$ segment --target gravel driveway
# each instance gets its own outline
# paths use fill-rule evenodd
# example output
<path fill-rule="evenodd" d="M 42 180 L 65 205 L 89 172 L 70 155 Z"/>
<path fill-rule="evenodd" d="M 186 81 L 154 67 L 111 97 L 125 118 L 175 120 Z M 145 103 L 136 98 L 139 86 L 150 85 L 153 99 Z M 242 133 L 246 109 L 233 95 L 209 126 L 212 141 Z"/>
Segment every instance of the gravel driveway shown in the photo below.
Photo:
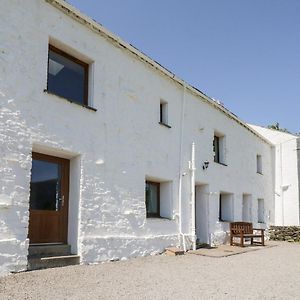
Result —
<path fill-rule="evenodd" d="M 300 299 L 300 244 L 292 244 L 281 242 L 278 246 L 232 256 L 217 258 L 188 254 L 178 257 L 170 257 L 165 255 L 133 259 L 125 261 L 86 266 L 76 266 L 23 273 L 13 275 L 0 279 L 0 299 L 53 299 L 57 300 L 64 299 L 150 299 Z"/>

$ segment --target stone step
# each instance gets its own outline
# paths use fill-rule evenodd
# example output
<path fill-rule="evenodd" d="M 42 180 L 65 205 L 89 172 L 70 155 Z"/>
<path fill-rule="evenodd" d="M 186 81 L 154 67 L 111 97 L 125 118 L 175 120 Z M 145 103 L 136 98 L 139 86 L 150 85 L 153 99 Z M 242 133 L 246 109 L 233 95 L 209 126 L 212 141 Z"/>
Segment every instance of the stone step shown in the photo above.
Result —
<path fill-rule="evenodd" d="M 28 257 L 28 270 L 35 270 L 48 268 L 65 267 L 63 266 L 78 265 L 80 262 L 80 256 L 76 255 L 68 255 L 64 256 L 40 257 L 32 256 L 34 257 Z"/>
<path fill-rule="evenodd" d="M 170 247 L 168 248 L 165 249 L 166 256 L 167 255 L 171 256 L 184 255 L 184 251 L 182 249 L 175 247 Z"/>
<path fill-rule="evenodd" d="M 71 253 L 71 246 L 66 244 L 48 244 L 46 245 L 30 245 L 29 248 L 29 256 L 32 257 L 37 256 L 41 257 L 56 256 L 63 256 L 70 255 Z"/>

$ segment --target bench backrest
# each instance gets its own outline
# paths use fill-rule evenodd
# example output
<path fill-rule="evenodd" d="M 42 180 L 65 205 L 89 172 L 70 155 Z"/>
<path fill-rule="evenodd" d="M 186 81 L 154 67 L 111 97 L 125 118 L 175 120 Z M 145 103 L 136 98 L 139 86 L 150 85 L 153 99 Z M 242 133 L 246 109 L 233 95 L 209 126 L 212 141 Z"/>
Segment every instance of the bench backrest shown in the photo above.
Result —
<path fill-rule="evenodd" d="M 253 232 L 253 227 L 252 223 L 244 222 L 234 222 L 230 223 L 230 231 L 234 234 L 238 233 L 242 231 L 246 234 L 252 234 Z"/>

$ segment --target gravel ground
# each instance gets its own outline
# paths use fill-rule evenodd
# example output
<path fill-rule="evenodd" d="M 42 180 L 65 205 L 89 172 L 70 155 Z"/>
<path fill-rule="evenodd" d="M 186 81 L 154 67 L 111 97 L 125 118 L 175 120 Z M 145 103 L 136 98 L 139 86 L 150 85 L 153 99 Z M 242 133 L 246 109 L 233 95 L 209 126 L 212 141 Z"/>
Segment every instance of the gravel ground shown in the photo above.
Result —
<path fill-rule="evenodd" d="M 172 257 L 164 255 L 132 259 L 127 261 L 107 263 L 87 266 L 75 266 L 16 274 L 0 279 L 0 299 L 53 299 L 57 300 L 64 299 L 160 299 L 300 299 L 300 244 L 292 244 L 281 242 L 278 246 L 227 257 L 215 258 L 189 254 L 177 257 Z"/>

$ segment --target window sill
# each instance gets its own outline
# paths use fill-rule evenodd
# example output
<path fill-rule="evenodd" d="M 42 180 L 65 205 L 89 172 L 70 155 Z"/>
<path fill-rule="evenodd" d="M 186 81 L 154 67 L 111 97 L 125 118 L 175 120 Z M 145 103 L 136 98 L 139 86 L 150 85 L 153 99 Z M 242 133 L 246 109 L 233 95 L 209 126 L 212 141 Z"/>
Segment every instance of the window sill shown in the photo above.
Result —
<path fill-rule="evenodd" d="M 94 108 L 84 104 L 81 104 L 69 99 L 56 94 L 49 91 L 50 90 L 45 89 L 44 92 L 45 93 L 50 94 L 48 95 L 52 95 L 64 100 L 77 105 L 93 111 L 95 112 L 98 110 Z"/>
<path fill-rule="evenodd" d="M 215 162 L 215 161 L 213 162 L 219 165 L 226 166 L 227 167 L 229 165 L 219 162 Z"/>
<path fill-rule="evenodd" d="M 157 216 L 148 216 L 145 218 L 149 219 L 158 220 L 172 221 L 173 219 L 165 217 Z"/>
<path fill-rule="evenodd" d="M 147 221 L 148 219 L 151 223 L 153 220 L 153 222 L 157 221 L 158 222 L 173 222 L 174 220 L 169 218 L 161 217 L 147 217 Z"/>
<path fill-rule="evenodd" d="M 260 172 L 256 172 L 258 173 L 257 174 L 262 175 L 264 174 Z"/>
<path fill-rule="evenodd" d="M 168 128 L 173 128 L 171 126 L 165 123 L 161 122 L 159 122 L 159 124 Z"/>

